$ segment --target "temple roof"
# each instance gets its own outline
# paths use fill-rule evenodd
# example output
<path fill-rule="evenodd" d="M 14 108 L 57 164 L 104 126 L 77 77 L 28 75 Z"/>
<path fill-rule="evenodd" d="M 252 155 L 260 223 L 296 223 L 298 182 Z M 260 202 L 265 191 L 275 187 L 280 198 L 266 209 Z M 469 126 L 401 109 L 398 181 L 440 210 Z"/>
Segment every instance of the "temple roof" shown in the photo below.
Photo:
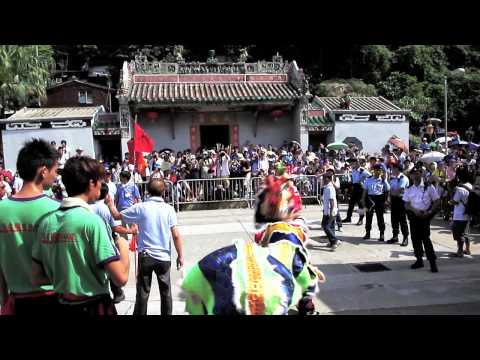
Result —
<path fill-rule="evenodd" d="M 214 83 L 197 82 L 195 83 L 134 83 L 131 87 L 128 96 L 130 100 L 137 102 L 178 103 L 193 103 L 244 102 L 288 100 L 295 100 L 301 96 L 298 90 L 288 83 L 256 82 Z"/>
<path fill-rule="evenodd" d="M 129 63 L 125 62 L 123 67 L 121 85 L 118 98 L 139 104 L 158 104 L 162 105 L 204 103 L 212 104 L 217 103 L 265 102 L 290 103 L 303 96 L 305 92 L 305 78 L 302 70 L 298 68 L 295 62 L 284 62 L 282 58 L 276 55 L 271 62 L 261 61 L 254 63 L 219 63 L 215 62 L 197 63 L 183 63 L 149 62 L 141 58 L 137 58 Z"/>

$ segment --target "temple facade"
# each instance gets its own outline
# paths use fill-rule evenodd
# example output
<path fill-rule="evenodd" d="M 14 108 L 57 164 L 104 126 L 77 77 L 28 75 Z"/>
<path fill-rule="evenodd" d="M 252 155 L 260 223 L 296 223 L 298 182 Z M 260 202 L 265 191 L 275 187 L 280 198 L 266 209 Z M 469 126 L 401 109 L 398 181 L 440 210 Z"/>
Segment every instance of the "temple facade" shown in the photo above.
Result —
<path fill-rule="evenodd" d="M 140 56 L 129 62 L 125 62 L 121 74 L 121 81 L 118 94 L 123 153 L 127 152 L 127 142 L 131 136 L 134 120 L 154 139 L 156 149 L 170 148 L 176 151 L 188 149 L 195 151 L 200 147 L 213 147 L 218 143 L 244 146 L 250 143 L 279 146 L 286 140 L 299 141 L 303 149 L 308 147 L 308 124 L 305 118 L 305 109 L 311 96 L 308 91 L 308 85 L 303 72 L 294 61 L 286 62 L 278 54 L 269 61 L 262 61 L 251 63 L 242 62 L 241 56 L 238 62 L 219 63 L 212 51 L 207 61 L 203 63 L 185 63 L 180 55 L 176 63 L 150 62 Z"/>

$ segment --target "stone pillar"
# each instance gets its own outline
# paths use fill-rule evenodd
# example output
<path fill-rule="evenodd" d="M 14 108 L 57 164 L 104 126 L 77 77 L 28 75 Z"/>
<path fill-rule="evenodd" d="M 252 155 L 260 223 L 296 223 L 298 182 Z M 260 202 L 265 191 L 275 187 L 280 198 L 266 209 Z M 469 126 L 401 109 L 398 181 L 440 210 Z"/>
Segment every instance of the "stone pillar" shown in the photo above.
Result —
<path fill-rule="evenodd" d="M 308 126 L 306 122 L 305 113 L 306 104 L 308 104 L 308 101 L 306 97 L 302 97 L 299 102 L 294 109 L 294 123 L 293 121 L 294 127 L 293 132 L 295 140 L 299 142 L 303 151 L 307 151 L 309 144 L 309 137 Z"/>
<path fill-rule="evenodd" d="M 123 161 L 124 154 L 128 152 L 128 146 L 127 144 L 131 137 L 132 122 L 132 118 L 128 104 L 121 101 L 119 108 L 120 123 L 121 135 L 121 158 Z"/>

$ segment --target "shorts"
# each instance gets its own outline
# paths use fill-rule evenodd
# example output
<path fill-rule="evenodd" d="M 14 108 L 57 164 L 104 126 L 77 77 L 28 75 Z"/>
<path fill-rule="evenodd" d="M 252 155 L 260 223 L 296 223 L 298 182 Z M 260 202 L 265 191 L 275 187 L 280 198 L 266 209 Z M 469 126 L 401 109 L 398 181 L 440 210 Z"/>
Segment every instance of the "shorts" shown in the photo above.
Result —
<path fill-rule="evenodd" d="M 466 238 L 468 240 L 465 235 L 465 231 L 468 223 L 468 221 L 462 221 L 454 220 L 452 226 L 452 233 L 454 240 L 459 241 L 465 241 Z"/>

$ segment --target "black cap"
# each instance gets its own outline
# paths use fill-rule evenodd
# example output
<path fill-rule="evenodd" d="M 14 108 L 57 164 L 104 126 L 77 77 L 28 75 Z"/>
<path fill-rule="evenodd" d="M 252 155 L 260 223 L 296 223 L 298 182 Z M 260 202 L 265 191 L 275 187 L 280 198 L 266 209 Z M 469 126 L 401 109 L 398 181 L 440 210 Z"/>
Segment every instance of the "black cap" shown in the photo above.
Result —
<path fill-rule="evenodd" d="M 392 165 L 392 167 L 397 169 L 401 172 L 405 171 L 404 170 L 404 166 L 400 163 L 396 163 Z"/>

